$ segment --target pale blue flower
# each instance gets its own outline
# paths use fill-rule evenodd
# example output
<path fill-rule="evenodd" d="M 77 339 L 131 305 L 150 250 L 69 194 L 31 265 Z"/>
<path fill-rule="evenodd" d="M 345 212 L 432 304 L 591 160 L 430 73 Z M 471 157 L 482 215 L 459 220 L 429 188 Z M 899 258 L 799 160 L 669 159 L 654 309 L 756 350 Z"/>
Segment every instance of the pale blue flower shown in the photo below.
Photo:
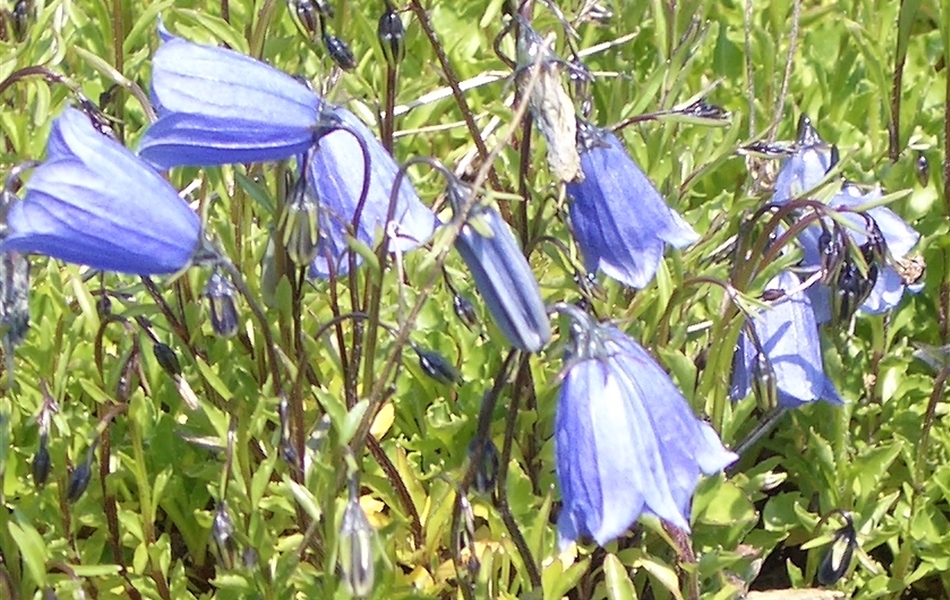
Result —
<path fill-rule="evenodd" d="M 571 199 L 569 210 L 573 234 L 579 245 L 588 271 L 593 272 L 599 270 L 625 284 L 637 288 L 644 288 L 653 279 L 667 244 L 677 248 L 683 248 L 697 241 L 699 236 L 676 212 L 669 208 L 657 190 L 612 133 L 585 123 L 579 123 L 578 136 L 583 180 L 567 182 L 567 191 Z"/>
<path fill-rule="evenodd" d="M 175 273 L 188 265 L 199 247 L 201 224 L 197 215 L 167 182 L 147 164 L 111 138 L 100 134 L 82 112 L 69 107 L 53 124 L 47 147 L 47 159 L 29 178 L 25 198 L 13 205 L 7 216 L 8 233 L 0 245 L 0 252 L 14 251 L 43 254 L 68 262 L 86 265 L 97 269 L 143 275 Z"/>
<path fill-rule="evenodd" d="M 725 449 L 712 427 L 697 418 L 668 375 L 642 347 L 613 326 L 594 323 L 587 317 L 578 319 L 573 310 L 571 314 L 577 320 L 573 350 L 566 357 L 566 369 L 559 397 L 555 426 L 555 447 L 558 483 L 564 500 L 557 526 L 562 547 L 582 536 L 590 536 L 601 546 L 622 535 L 643 513 L 652 514 L 688 531 L 692 496 L 701 474 L 715 474 L 736 460 L 736 455 Z"/>
<path fill-rule="evenodd" d="M 740 400 L 750 393 L 755 379 L 774 387 L 780 407 L 793 408 L 819 400 L 839 404 L 843 402 L 834 385 L 824 373 L 818 329 L 810 298 L 801 288 L 801 280 L 791 272 L 784 271 L 768 283 L 767 289 L 783 293 L 767 307 L 753 315 L 750 325 L 755 334 L 754 338 L 744 329 L 740 335 L 734 358 L 730 395 L 733 400 Z"/>

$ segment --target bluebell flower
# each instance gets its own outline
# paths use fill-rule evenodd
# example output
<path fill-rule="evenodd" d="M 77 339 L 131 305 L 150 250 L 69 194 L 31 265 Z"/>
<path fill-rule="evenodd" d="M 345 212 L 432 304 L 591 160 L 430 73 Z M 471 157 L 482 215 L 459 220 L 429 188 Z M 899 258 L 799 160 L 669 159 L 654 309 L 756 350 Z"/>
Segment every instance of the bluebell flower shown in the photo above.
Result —
<path fill-rule="evenodd" d="M 483 298 L 493 319 L 506 338 L 514 347 L 529 352 L 538 352 L 551 338 L 550 323 L 537 281 L 512 232 L 496 209 L 483 205 L 477 205 L 471 209 L 455 243 L 456 248 L 471 272 L 476 286 Z M 462 204 L 469 196 L 469 190 L 456 182 L 449 188 L 449 198 L 457 215 L 462 208 Z"/>
<path fill-rule="evenodd" d="M 801 288 L 801 280 L 791 272 L 784 271 L 769 282 L 767 289 L 783 293 L 769 307 L 754 315 L 750 325 L 755 334 L 754 338 L 743 329 L 738 341 L 734 358 L 730 395 L 733 400 L 740 400 L 749 394 L 756 378 L 774 386 L 778 405 L 784 408 L 793 408 L 819 400 L 839 404 L 843 402 L 834 385 L 824 372 L 818 329 L 810 298 Z"/>
<path fill-rule="evenodd" d="M 284 160 L 303 153 L 312 145 L 322 103 L 319 97 L 304 84 L 289 75 L 255 59 L 227 49 L 196 44 L 170 35 L 160 29 L 164 41 L 153 57 L 151 92 L 160 118 L 148 128 L 139 144 L 139 154 L 161 170 L 183 165 L 212 166 L 225 164 Z"/>
<path fill-rule="evenodd" d="M 724 448 L 715 430 L 695 416 L 680 391 L 647 351 L 613 326 L 594 323 L 585 315 L 577 321 L 573 349 L 566 358 L 566 370 L 558 401 L 555 428 L 555 444 L 557 476 L 564 503 L 557 524 L 562 547 L 582 536 L 591 536 L 601 546 L 620 536 L 643 514 L 651 514 L 688 531 L 691 499 L 701 474 L 715 474 L 736 460 L 736 455 Z"/>
<path fill-rule="evenodd" d="M 677 213 L 669 208 L 656 189 L 613 134 L 585 123 L 578 123 L 578 138 L 583 180 L 567 182 L 567 191 L 571 199 L 569 210 L 573 233 L 583 255 L 586 268 L 592 273 L 599 269 L 609 276 L 629 286 L 642 289 L 653 279 L 667 243 L 676 248 L 683 248 L 698 240 L 698 235 Z"/>
<path fill-rule="evenodd" d="M 319 202 L 320 230 L 311 276 L 330 277 L 330 260 L 337 275 L 347 274 L 349 267 L 347 233 L 353 223 L 364 185 L 364 146 L 369 160 L 369 185 L 355 235 L 362 244 L 371 245 L 385 222 L 398 168 L 394 160 L 368 128 L 348 110 L 328 105 L 300 81 L 262 62 L 229 50 L 192 43 L 163 33 L 164 42 L 154 57 L 152 89 L 160 117 L 144 134 L 138 153 L 162 169 L 182 165 L 209 166 L 232 163 L 282 160 L 297 157 L 300 170 Z M 436 216 L 421 202 L 408 178 L 401 181 L 393 218 L 395 239 L 389 249 L 407 251 L 426 241 L 435 229 Z"/>
<path fill-rule="evenodd" d="M 0 252 L 13 251 L 44 254 L 62 260 L 104 270 L 143 275 L 175 273 L 188 265 L 199 247 L 201 223 L 194 211 L 157 172 L 114 140 L 97 132 L 84 114 L 70 107 L 54 121 L 47 146 L 47 159 L 31 176 L 24 199 L 14 204 L 7 215 L 8 232 L 0 245 Z"/>
<path fill-rule="evenodd" d="M 793 153 L 785 160 L 776 177 L 772 202 L 777 205 L 782 205 L 816 187 L 825 177 L 827 173 L 837 162 L 837 153 L 834 147 L 830 146 L 820 137 L 807 116 L 802 115 L 799 122 L 797 138 Z"/>
<path fill-rule="evenodd" d="M 348 273 L 349 267 L 347 233 L 353 222 L 361 197 L 365 169 L 363 151 L 365 146 L 369 160 L 369 186 L 356 231 L 358 241 L 370 246 L 387 221 L 391 193 L 399 169 L 392 157 L 368 128 L 352 113 L 344 108 L 326 106 L 322 118 L 323 128 L 342 127 L 322 136 L 303 163 L 309 165 L 307 176 L 320 203 L 320 235 L 315 259 L 310 270 L 311 275 L 326 278 L 330 273 L 328 261 L 332 259 L 337 275 Z M 392 221 L 394 225 L 390 249 L 404 252 L 415 248 L 432 236 L 437 218 L 420 200 L 408 178 L 402 176 Z M 357 265 L 362 261 L 357 254 Z"/>
<path fill-rule="evenodd" d="M 865 247 L 876 243 L 875 236 L 883 237 L 884 249 L 883 256 L 874 258 L 882 263 L 870 265 L 872 278 L 870 291 L 858 308 L 867 314 L 879 314 L 893 309 L 899 304 L 905 290 L 919 292 L 922 287 L 916 283 L 922 272 L 914 270 L 909 256 L 921 236 L 892 210 L 884 206 L 876 206 L 861 212 L 851 212 L 879 200 L 883 195 L 878 187 L 863 194 L 857 185 L 846 183 L 842 188 L 828 203 L 831 208 L 839 211 L 847 226 L 839 228 L 857 247 Z M 816 224 L 805 229 L 797 238 L 805 253 L 800 265 L 803 270 L 812 271 L 823 268 L 822 253 L 826 251 L 822 225 Z M 842 293 L 831 281 L 831 286 L 823 284 L 810 287 L 809 292 L 819 325 L 832 319 L 832 295 Z M 844 240 L 838 240 L 838 245 L 843 252 L 849 252 L 851 244 Z M 825 217 L 824 231 L 835 231 L 834 225 Z"/>

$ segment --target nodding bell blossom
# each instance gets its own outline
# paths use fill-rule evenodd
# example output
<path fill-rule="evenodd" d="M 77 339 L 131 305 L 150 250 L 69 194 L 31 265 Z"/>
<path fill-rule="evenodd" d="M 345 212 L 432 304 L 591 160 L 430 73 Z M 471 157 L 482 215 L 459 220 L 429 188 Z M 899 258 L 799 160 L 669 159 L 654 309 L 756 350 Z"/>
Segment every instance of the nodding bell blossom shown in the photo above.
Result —
<path fill-rule="evenodd" d="M 203 166 L 284 160 L 305 152 L 313 143 L 322 101 L 309 87 L 289 75 L 253 58 L 228 49 L 197 44 L 172 36 L 160 26 L 159 32 L 164 41 L 153 57 L 151 92 L 160 118 L 147 129 L 139 145 L 139 155 L 161 169 L 184 165 Z"/>
<path fill-rule="evenodd" d="M 840 263 L 835 277 L 825 278 L 828 283 L 810 287 L 809 291 L 819 325 L 834 318 L 848 320 L 856 307 L 867 314 L 879 314 L 895 308 L 900 302 L 906 288 L 916 293 L 921 289 L 922 266 L 913 261 L 909 256 L 921 236 L 892 210 L 881 205 L 859 212 L 862 206 L 872 204 L 882 197 L 881 189 L 876 188 L 864 193 L 855 184 L 847 183 L 828 203 L 831 208 L 839 211 L 848 225 L 837 226 L 828 219 L 807 228 L 797 238 L 805 253 L 800 268 L 810 271 L 829 268 L 828 261 Z M 861 249 L 868 267 L 866 275 L 861 273 L 850 257 L 852 243 Z M 844 279 L 850 273 L 868 288 L 857 294 Z"/>
<path fill-rule="evenodd" d="M 336 275 L 347 274 L 349 267 L 347 233 L 351 228 L 361 201 L 365 169 L 363 148 L 369 161 L 369 184 L 356 229 L 358 242 L 372 246 L 378 229 L 391 229 L 390 249 L 403 252 L 416 248 L 431 236 L 436 224 L 436 216 L 421 201 L 407 177 L 401 179 L 390 228 L 386 227 L 391 195 L 399 169 L 392 157 L 368 128 L 352 113 L 344 108 L 327 106 L 322 115 L 320 140 L 301 163 L 309 166 L 306 175 L 320 204 L 320 239 L 310 271 L 312 276 L 327 278 L 331 273 L 329 261 L 333 261 Z M 362 261 L 357 254 L 356 265 Z"/>
<path fill-rule="evenodd" d="M 754 385 L 765 384 L 769 390 L 774 390 L 778 406 L 785 408 L 794 408 L 819 400 L 839 404 L 844 403 L 834 385 L 824 373 L 818 330 L 810 299 L 802 288 L 802 282 L 792 272 L 784 271 L 769 282 L 767 288 L 773 296 L 777 291 L 782 293 L 769 307 L 754 315 L 750 325 L 756 336 L 751 336 L 744 329 L 740 335 L 734 357 L 730 395 L 733 400 L 739 400 L 747 396 Z"/>
<path fill-rule="evenodd" d="M 538 352 L 551 338 L 550 323 L 537 281 L 511 230 L 495 208 L 476 204 L 468 213 L 468 217 L 455 242 L 456 248 L 471 272 L 476 286 L 483 298 L 493 319 L 505 337 L 514 347 L 527 352 Z M 460 214 L 471 190 L 458 182 L 450 185 L 448 196 L 456 215 Z"/>
<path fill-rule="evenodd" d="M 654 277 L 667 243 L 679 249 L 698 241 L 698 235 L 677 213 L 669 208 L 654 186 L 612 133 L 581 122 L 577 134 L 584 180 L 567 183 L 567 191 L 572 200 L 569 207 L 572 230 L 583 254 L 586 268 L 592 273 L 599 269 L 609 276 L 634 288 L 645 288 Z"/>
<path fill-rule="evenodd" d="M 697 418 L 668 375 L 641 346 L 613 326 L 596 323 L 578 309 L 571 307 L 566 312 L 575 320 L 572 350 L 565 357 L 564 377 L 558 400 L 555 428 L 556 469 L 564 504 L 557 523 L 562 548 L 582 536 L 590 536 L 602 546 L 623 534 L 644 513 L 654 515 L 681 529 L 688 530 L 691 499 L 701 474 L 714 474 L 735 461 L 736 455 L 724 448 L 714 429 Z"/>
<path fill-rule="evenodd" d="M 199 247 L 201 224 L 197 215 L 167 182 L 149 166 L 114 140 L 99 133 L 82 112 L 69 107 L 53 124 L 47 146 L 47 159 L 35 171 L 27 184 L 24 198 L 12 206 L 7 215 L 7 232 L 0 246 L 0 252 L 39 253 L 68 262 L 86 265 L 97 269 L 141 275 L 174 273 L 189 265 Z"/>
<path fill-rule="evenodd" d="M 828 145 L 818 134 L 809 118 L 803 114 L 799 121 L 797 138 L 793 152 L 782 165 L 776 177 L 772 202 L 777 205 L 782 205 L 812 189 L 824 179 L 828 170 L 832 168 L 838 161 L 836 148 Z"/>

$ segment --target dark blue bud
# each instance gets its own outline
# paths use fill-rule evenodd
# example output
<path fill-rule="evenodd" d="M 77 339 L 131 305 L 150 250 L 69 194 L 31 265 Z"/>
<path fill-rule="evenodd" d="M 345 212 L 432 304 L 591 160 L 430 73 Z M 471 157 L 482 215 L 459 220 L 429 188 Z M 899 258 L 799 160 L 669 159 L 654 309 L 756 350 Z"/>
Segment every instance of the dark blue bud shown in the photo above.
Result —
<path fill-rule="evenodd" d="M 163 343 L 154 343 L 153 350 L 154 355 L 162 369 L 169 375 L 173 377 L 179 377 L 182 373 L 181 367 L 176 354 L 171 347 Z"/>
<path fill-rule="evenodd" d="M 857 536 L 850 514 L 844 513 L 846 524 L 836 532 L 833 541 L 826 551 L 821 561 L 817 575 L 818 582 L 825 586 L 831 586 L 838 582 L 847 572 L 850 566 L 854 551 L 857 546 Z"/>
<path fill-rule="evenodd" d="M 929 184 L 930 174 L 930 168 L 928 160 L 925 154 L 918 150 L 915 161 L 915 168 L 918 181 L 921 186 L 925 187 Z"/>
<path fill-rule="evenodd" d="M 478 458 L 473 483 L 474 490 L 482 494 L 491 494 L 495 489 L 499 467 L 499 453 L 497 447 L 491 439 L 486 437 L 482 438 L 476 437 L 469 446 L 468 455 L 471 460 Z M 479 452 L 480 447 L 480 456 L 476 456 Z"/>
<path fill-rule="evenodd" d="M 91 452 L 88 458 L 72 472 L 69 479 L 66 494 L 66 498 L 69 503 L 74 503 L 80 498 L 87 488 L 90 482 L 92 473 L 91 468 L 91 463 L 94 456 Z"/>
<path fill-rule="evenodd" d="M 343 70 L 349 71 L 355 68 L 356 64 L 355 56 L 347 43 L 340 38 L 325 31 L 322 37 L 324 46 L 331 59 Z"/>
<path fill-rule="evenodd" d="M 12 18 L 14 39 L 19 42 L 25 39 L 29 30 L 30 11 L 31 5 L 29 0 L 17 0 L 11 14 Z"/>
<path fill-rule="evenodd" d="M 405 28 L 399 16 L 388 2 L 387 6 L 379 20 L 378 24 L 377 35 L 387 63 L 394 66 L 401 62 L 405 54 L 405 45 L 404 41 L 405 33 Z"/>
<path fill-rule="evenodd" d="M 236 546 L 233 536 L 235 529 L 233 521 L 228 510 L 226 501 L 222 500 L 218 504 L 212 524 L 211 535 L 217 553 L 225 568 L 229 569 L 234 567 L 236 559 Z"/>
<path fill-rule="evenodd" d="M 443 356 L 439 353 L 433 350 L 423 348 L 413 343 L 411 346 L 416 353 L 419 360 L 420 367 L 426 375 L 435 380 L 446 385 L 457 384 L 462 384 L 463 380 L 458 370 Z"/>
<path fill-rule="evenodd" d="M 223 275 L 219 271 L 215 270 L 209 279 L 204 290 L 204 295 L 208 298 L 212 328 L 217 336 L 230 337 L 237 333 L 239 322 L 235 301 L 236 290 L 231 282 Z"/>
<path fill-rule="evenodd" d="M 39 446 L 31 464 L 33 480 L 35 485 L 41 489 L 47 481 L 51 471 L 51 459 L 48 447 L 48 435 L 44 432 L 40 437 Z"/>
<path fill-rule="evenodd" d="M 478 325 L 478 314 L 473 302 L 469 298 L 456 292 L 453 296 L 453 308 L 457 316 L 467 328 L 471 329 Z"/>

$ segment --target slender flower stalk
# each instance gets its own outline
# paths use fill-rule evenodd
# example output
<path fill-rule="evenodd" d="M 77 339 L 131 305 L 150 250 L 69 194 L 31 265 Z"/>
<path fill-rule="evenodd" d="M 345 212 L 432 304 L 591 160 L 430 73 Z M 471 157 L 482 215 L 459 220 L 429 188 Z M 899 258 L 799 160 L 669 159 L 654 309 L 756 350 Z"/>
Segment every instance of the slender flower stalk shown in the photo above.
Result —
<path fill-rule="evenodd" d="M 197 215 L 159 174 L 114 140 L 99 133 L 82 112 L 69 107 L 53 124 L 47 147 L 47 159 L 33 174 L 28 183 L 25 197 L 10 208 L 6 218 L 7 232 L 0 245 L 0 252 L 40 253 L 62 260 L 103 270 L 142 275 L 176 273 L 191 263 L 201 245 L 201 223 Z"/>

